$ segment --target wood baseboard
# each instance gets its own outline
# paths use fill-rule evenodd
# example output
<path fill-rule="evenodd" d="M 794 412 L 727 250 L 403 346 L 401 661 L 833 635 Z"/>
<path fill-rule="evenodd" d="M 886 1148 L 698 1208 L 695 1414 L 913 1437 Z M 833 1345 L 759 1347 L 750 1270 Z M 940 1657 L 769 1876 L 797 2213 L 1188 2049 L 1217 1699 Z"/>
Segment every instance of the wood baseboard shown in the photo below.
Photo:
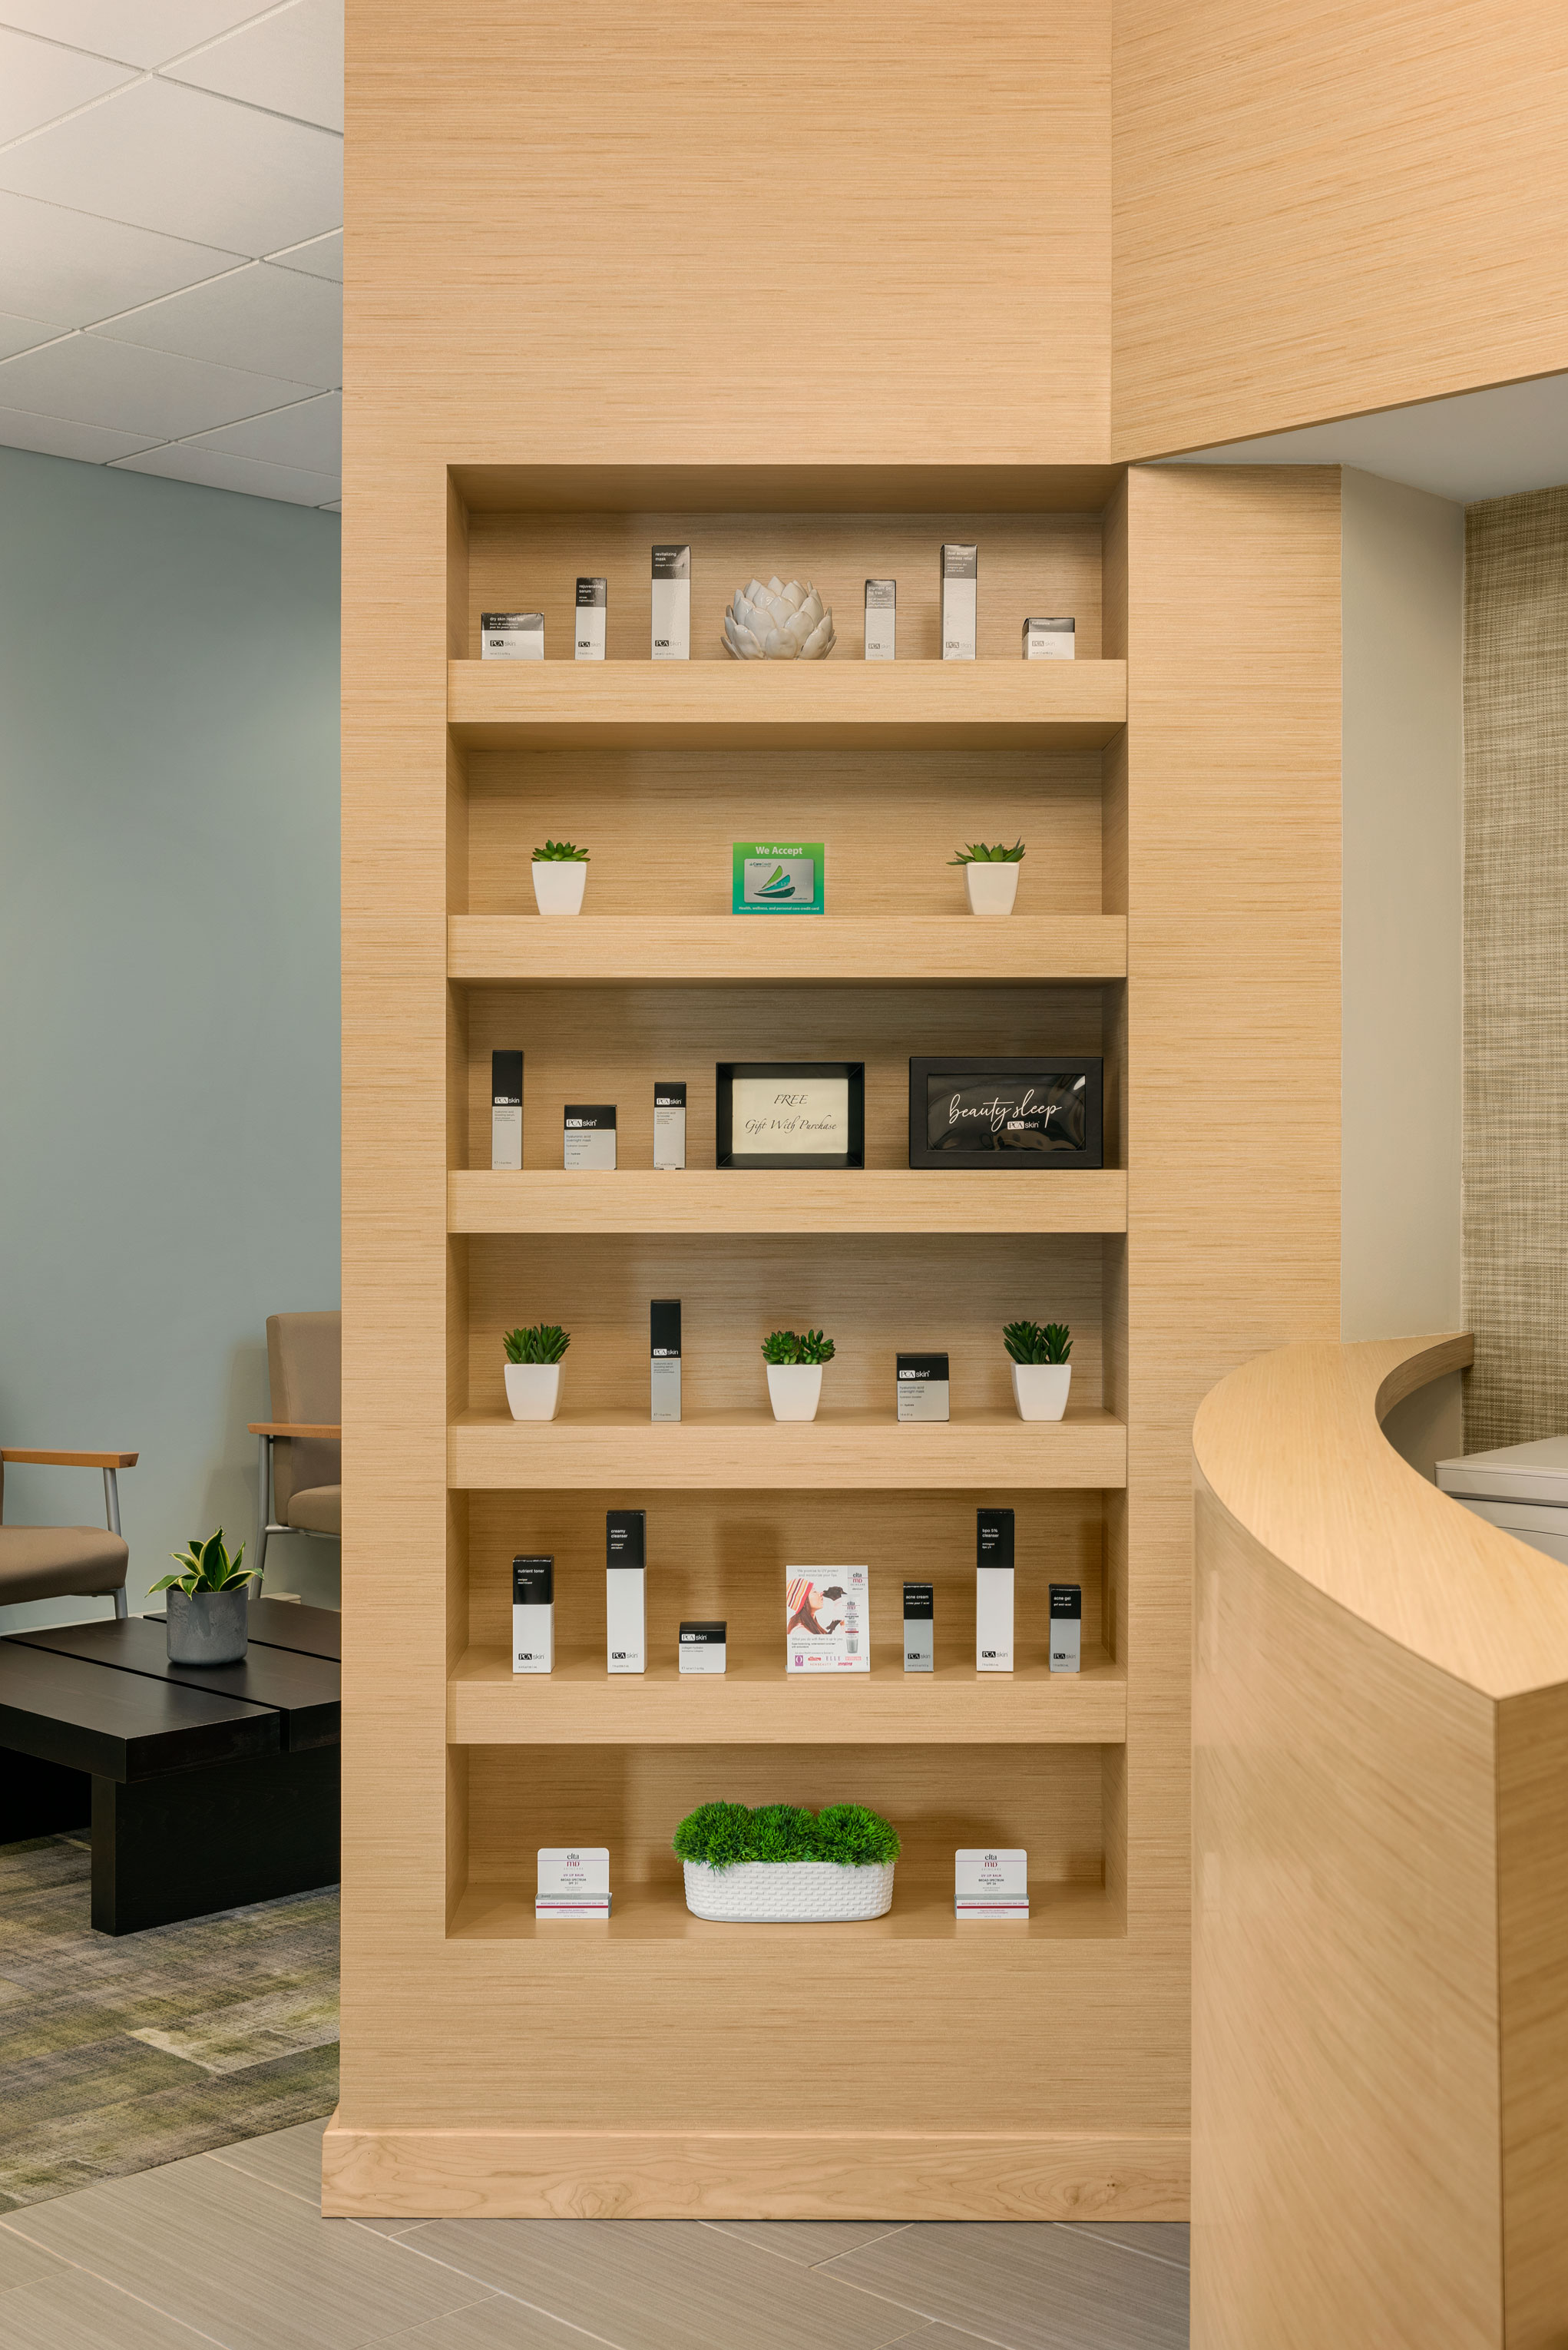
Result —
<path fill-rule="evenodd" d="M 667 2133 L 354 2128 L 335 2115 L 323 2140 L 323 2215 L 366 2218 L 514 2217 L 684 2219 L 1037 2220 L 1097 2218 L 1171 2220 L 1188 2217 L 1189 2143 L 1185 2133 L 1137 2137 Z"/>

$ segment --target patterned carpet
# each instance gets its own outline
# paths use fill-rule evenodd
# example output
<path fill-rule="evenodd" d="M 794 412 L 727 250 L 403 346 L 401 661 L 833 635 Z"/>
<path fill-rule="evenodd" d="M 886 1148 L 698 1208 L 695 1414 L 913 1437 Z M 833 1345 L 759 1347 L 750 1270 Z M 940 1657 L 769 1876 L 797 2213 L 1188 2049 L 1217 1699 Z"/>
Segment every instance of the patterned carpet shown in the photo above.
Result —
<path fill-rule="evenodd" d="M 337 2101 L 338 1896 L 335 1887 L 116 1939 L 93 1932 L 88 1923 L 89 1856 L 87 1842 L 62 1835 L 0 1847 L 0 2211 L 46 2200 L 73 2189 L 329 2115 Z"/>

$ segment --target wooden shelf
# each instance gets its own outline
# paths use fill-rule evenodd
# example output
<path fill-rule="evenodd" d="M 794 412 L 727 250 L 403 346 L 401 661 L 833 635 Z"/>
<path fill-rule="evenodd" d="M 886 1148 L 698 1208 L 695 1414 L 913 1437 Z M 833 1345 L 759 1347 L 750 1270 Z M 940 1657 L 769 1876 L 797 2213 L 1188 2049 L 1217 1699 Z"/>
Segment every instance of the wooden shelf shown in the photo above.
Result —
<path fill-rule="evenodd" d="M 597 916 L 549 919 L 532 914 L 450 916 L 448 927 L 448 976 L 472 983 L 1026 983 L 1117 980 L 1127 976 L 1126 916 L 1015 917 L 987 920 L 966 915 L 876 917 Z"/>
<path fill-rule="evenodd" d="M 1127 1175 L 1122 1170 L 1014 1173 L 893 1170 L 805 1172 L 696 1170 L 656 1171 L 645 1169 L 607 1172 L 452 1170 L 448 1177 L 448 1230 L 453 1233 L 582 1234 L 762 1234 L 802 1237 L 823 1233 L 911 1234 L 1122 1232 L 1127 1229 Z"/>
<path fill-rule="evenodd" d="M 1098 1651 L 1088 1652 L 1079 1675 L 1052 1674 L 1039 1662 L 1008 1675 L 977 1673 L 972 1664 L 946 1664 L 931 1674 L 905 1674 L 897 1664 L 862 1675 L 790 1678 L 784 1669 L 781 1653 L 771 1664 L 731 1659 L 723 1677 L 683 1676 L 666 1659 L 640 1676 L 608 1676 L 602 1650 L 560 1658 L 550 1676 L 516 1675 L 504 1649 L 469 1649 L 448 1684 L 448 1740 L 453 1744 L 1121 1744 L 1126 1739 L 1126 1671 Z"/>
<path fill-rule="evenodd" d="M 468 1884 L 457 1905 L 448 1931 L 450 1938 L 478 1940 L 543 1939 L 547 1946 L 559 1940 L 566 1965 L 594 1964 L 593 1951 L 627 1941 L 674 1940 L 728 1944 L 732 1958 L 737 1942 L 784 1939 L 789 1949 L 819 1939 L 846 1954 L 851 1940 L 958 1940 L 1002 1950 L 1027 1941 L 1120 1939 L 1126 1928 L 1103 1887 L 1073 1883 L 1031 1884 L 1031 1918 L 1026 1921 L 960 1923 L 953 1912 L 953 1880 L 897 1873 L 893 1907 L 884 1918 L 854 1923 L 738 1926 L 697 1918 L 686 1908 L 680 1885 L 617 1887 L 612 1856 L 612 1910 L 607 1921 L 535 1921 L 533 1883 Z"/>
<path fill-rule="evenodd" d="M 815 747 L 829 743 L 863 748 L 1014 747 L 1068 754 L 1104 746 L 1127 722 L 1126 663 L 1116 661 L 738 662 L 701 660 L 683 662 L 453 661 L 448 663 L 448 722 L 457 741 L 480 748 L 555 749 L 650 746 L 707 748 Z"/>
<path fill-rule="evenodd" d="M 465 1490 L 829 1490 L 1111 1489 L 1127 1483 L 1127 1431 L 1123 1423 L 1103 1409 L 1071 1409 L 1060 1423 L 1024 1422 L 1009 1413 L 968 1413 L 943 1424 L 900 1424 L 886 1414 L 824 1412 L 815 1423 L 780 1423 L 763 1408 L 659 1425 L 630 1410 L 542 1423 L 517 1422 L 500 1413 L 469 1409 L 449 1427 L 449 1486 Z"/>

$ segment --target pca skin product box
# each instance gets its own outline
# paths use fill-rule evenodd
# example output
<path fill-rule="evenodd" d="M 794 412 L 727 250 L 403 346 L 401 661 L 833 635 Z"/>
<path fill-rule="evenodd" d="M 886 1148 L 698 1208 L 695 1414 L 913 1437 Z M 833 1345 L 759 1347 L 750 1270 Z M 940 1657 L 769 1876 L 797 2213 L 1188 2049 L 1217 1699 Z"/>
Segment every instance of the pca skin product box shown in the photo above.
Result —
<path fill-rule="evenodd" d="M 564 1113 L 564 1168 L 566 1171 L 600 1170 L 614 1171 L 617 1166 L 617 1109 L 615 1105 L 566 1105 Z"/>
<path fill-rule="evenodd" d="M 607 1511 L 607 1669 L 609 1674 L 641 1674 L 646 1669 L 646 1513 L 639 1511 Z"/>
<path fill-rule="evenodd" d="M 1053 1672 L 1079 1672 L 1081 1662 L 1082 1599 L 1081 1586 L 1052 1583 L 1048 1587 L 1050 1647 L 1049 1669 Z"/>
<path fill-rule="evenodd" d="M 906 1672 L 934 1672 L 934 1586 L 929 1583 L 905 1582 L 903 1586 L 903 1667 Z"/>
<path fill-rule="evenodd" d="M 1021 1848 L 997 1849 L 959 1848 L 955 1854 L 955 1913 L 960 1919 L 1028 1921 L 1027 1850 Z"/>
<path fill-rule="evenodd" d="M 867 660 L 893 660 L 896 657 L 896 581 L 892 579 L 867 579 L 865 584 L 864 658 Z"/>
<path fill-rule="evenodd" d="M 481 660 L 543 660 L 545 657 L 544 614 L 535 613 L 484 614 L 481 616 Z"/>
<path fill-rule="evenodd" d="M 656 1300 L 650 1302 L 650 1418 L 655 1422 L 679 1422 L 681 1417 L 681 1314 L 680 1300 Z"/>
<path fill-rule="evenodd" d="M 1074 619 L 1026 618 L 1023 624 L 1023 658 L 1027 660 L 1075 659 L 1075 623 Z"/>
<path fill-rule="evenodd" d="M 977 1512 L 976 1623 L 976 1669 L 978 1672 L 1012 1672 L 1013 1664 L 1014 1512 L 1010 1508 L 981 1509 Z"/>
<path fill-rule="evenodd" d="M 869 1668 L 868 1568 L 864 1565 L 808 1567 L 786 1565 L 786 1669 L 788 1672 L 868 1671 Z"/>
<path fill-rule="evenodd" d="M 947 1422 L 950 1418 L 949 1356 L 945 1353 L 919 1354 L 898 1354 L 897 1357 L 897 1418 L 899 1422 Z"/>
<path fill-rule="evenodd" d="M 726 1669 L 726 1623 L 722 1620 L 680 1623 L 679 1633 L 679 1669 L 680 1674 L 723 1674 Z"/>
<path fill-rule="evenodd" d="M 492 1052 L 493 1104 L 492 1170 L 521 1171 L 523 1161 L 523 1097 L 524 1051 L 502 1049 Z"/>
<path fill-rule="evenodd" d="M 592 578 L 579 577 L 576 583 L 574 654 L 576 660 L 604 660 L 606 656 L 607 609 L 607 581 L 602 577 Z"/>
<path fill-rule="evenodd" d="M 943 544 L 940 554 L 941 655 L 944 660 L 973 660 L 976 657 L 978 548 L 976 544 Z"/>
<path fill-rule="evenodd" d="M 537 1849 L 536 1918 L 601 1919 L 608 1918 L 611 1903 L 608 1877 L 608 1847 L 545 1847 Z"/>
<path fill-rule="evenodd" d="M 517 1556 L 513 1561 L 514 1586 L 513 1617 L 514 1670 L 517 1673 L 549 1673 L 553 1669 L 553 1558 L 549 1556 Z"/>
<path fill-rule="evenodd" d="M 655 546 L 651 549 L 651 658 L 655 660 L 689 660 L 690 652 L 691 546 Z"/>
<path fill-rule="evenodd" d="M 653 1169 L 684 1170 L 686 1164 L 686 1118 L 687 1088 L 685 1081 L 656 1081 L 654 1089 Z"/>

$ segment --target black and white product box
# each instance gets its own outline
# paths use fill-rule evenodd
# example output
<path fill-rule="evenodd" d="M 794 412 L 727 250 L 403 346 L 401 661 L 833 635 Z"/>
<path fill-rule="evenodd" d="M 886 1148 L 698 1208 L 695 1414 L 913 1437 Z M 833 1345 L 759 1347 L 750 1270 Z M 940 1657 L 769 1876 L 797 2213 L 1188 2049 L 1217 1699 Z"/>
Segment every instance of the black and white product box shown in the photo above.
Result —
<path fill-rule="evenodd" d="M 520 1050 L 500 1049 L 492 1053 L 493 1105 L 492 1168 L 495 1170 L 521 1171 L 523 1162 L 523 1100 L 524 1053 Z"/>
<path fill-rule="evenodd" d="M 940 555 L 941 659 L 971 660 L 976 658 L 978 549 L 977 544 L 943 544 Z"/>
<path fill-rule="evenodd" d="M 805 1673 L 869 1671 L 868 1566 L 806 1566 L 786 1565 L 786 1671 Z"/>
<path fill-rule="evenodd" d="M 1052 1672 L 1079 1672 L 1081 1666 L 1082 1590 L 1080 1586 L 1053 1583 L 1048 1586 L 1050 1646 L 1049 1669 Z"/>
<path fill-rule="evenodd" d="M 550 1673 L 553 1669 L 553 1558 L 549 1556 L 518 1556 L 514 1558 L 513 1628 L 514 1670 L 517 1673 Z"/>
<path fill-rule="evenodd" d="M 576 660 L 605 660 L 607 649 L 607 583 L 604 577 L 578 577 L 576 583 L 574 656 Z"/>
<path fill-rule="evenodd" d="M 614 1171 L 617 1167 L 617 1106 L 567 1104 L 564 1112 L 564 1168 L 566 1171 Z"/>
<path fill-rule="evenodd" d="M 976 1613 L 976 1668 L 978 1672 L 1011 1672 L 1013 1669 L 1014 1513 L 1011 1508 L 980 1509 L 977 1513 Z"/>
<path fill-rule="evenodd" d="M 651 549 L 651 658 L 656 660 L 686 660 L 690 659 L 691 546 L 655 546 Z"/>
<path fill-rule="evenodd" d="M 685 1081 L 656 1081 L 654 1090 L 653 1149 L 653 1169 L 684 1170 L 686 1164 L 686 1125 L 687 1088 Z"/>
<path fill-rule="evenodd" d="M 1022 657 L 1027 660 L 1074 660 L 1075 646 L 1075 623 L 1074 619 L 1026 618 L 1023 624 Z"/>
<path fill-rule="evenodd" d="M 681 1306 L 679 1298 L 650 1301 L 650 1417 L 654 1422 L 679 1422 L 681 1417 Z"/>
<path fill-rule="evenodd" d="M 1028 1920 L 1027 1852 L 1023 1848 L 959 1848 L 955 1854 L 955 1915 L 961 1919 L 985 1920 Z"/>
<path fill-rule="evenodd" d="M 723 1674 L 726 1669 L 726 1623 L 722 1621 L 684 1621 L 679 1627 L 679 1669 L 681 1674 Z"/>
<path fill-rule="evenodd" d="M 897 1419 L 901 1422 L 947 1422 L 950 1418 L 950 1378 L 949 1357 L 946 1353 L 899 1354 L 897 1357 Z"/>
<path fill-rule="evenodd" d="M 609 1856 L 607 1847 L 542 1847 L 537 1850 L 535 1919 L 600 1919 L 608 1918 L 611 1903 L 609 1886 Z"/>
<path fill-rule="evenodd" d="M 934 1672 L 934 1585 L 906 1581 L 903 1586 L 903 1666 L 906 1672 Z"/>
<path fill-rule="evenodd" d="M 896 657 L 896 580 L 890 579 L 867 579 L 865 584 L 864 657 L 866 660 L 893 660 Z"/>
<path fill-rule="evenodd" d="M 485 614 L 481 615 L 481 660 L 544 660 L 544 614 L 535 613 Z"/>
<path fill-rule="evenodd" d="M 607 1668 L 609 1674 L 640 1674 L 646 1670 L 646 1513 L 640 1510 L 607 1512 Z"/>

